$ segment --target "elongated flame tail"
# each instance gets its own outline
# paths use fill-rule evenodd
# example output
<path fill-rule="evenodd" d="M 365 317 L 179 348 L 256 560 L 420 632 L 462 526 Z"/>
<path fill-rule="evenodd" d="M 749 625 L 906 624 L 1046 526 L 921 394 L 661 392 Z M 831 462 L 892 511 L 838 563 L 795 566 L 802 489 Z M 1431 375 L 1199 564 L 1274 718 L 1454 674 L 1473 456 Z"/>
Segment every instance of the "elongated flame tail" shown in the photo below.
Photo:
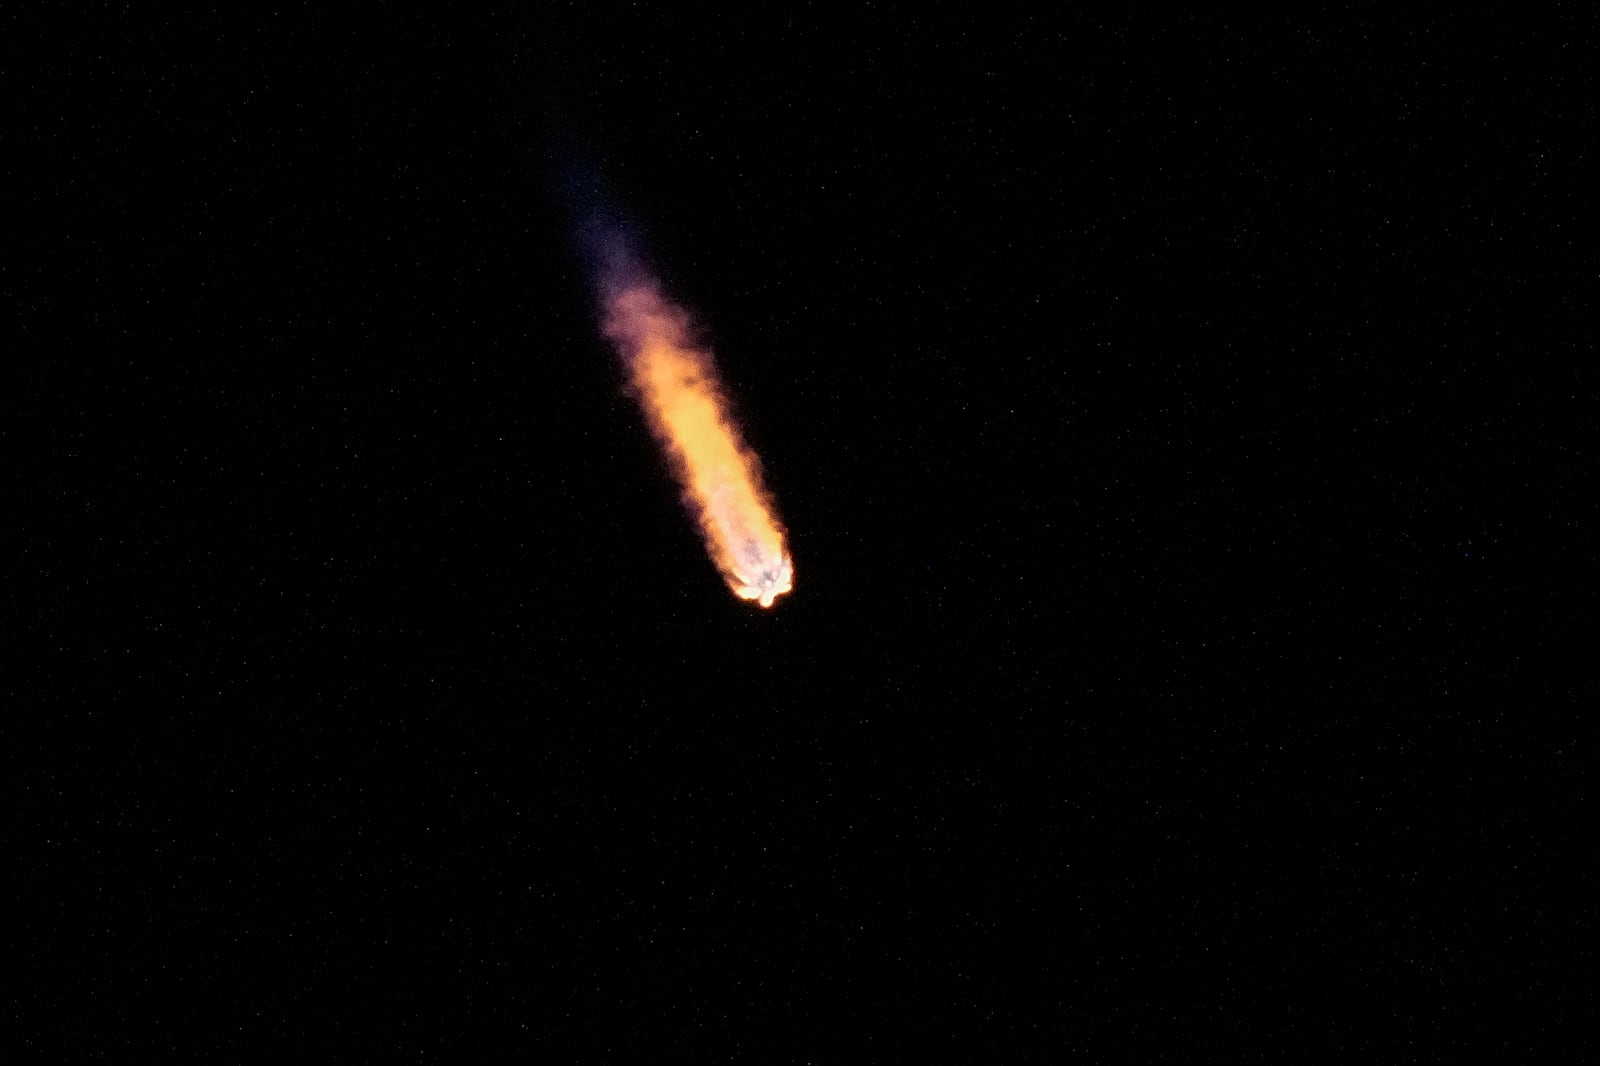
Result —
<path fill-rule="evenodd" d="M 634 279 L 607 292 L 604 329 L 627 363 L 632 381 L 652 428 L 673 461 L 688 501 L 698 515 L 709 554 L 736 596 L 769 607 L 793 586 L 793 567 L 786 548 L 784 531 L 761 481 L 759 460 L 743 443 L 729 413 L 708 352 L 692 343 L 686 313 L 662 297 L 653 281 Z"/>

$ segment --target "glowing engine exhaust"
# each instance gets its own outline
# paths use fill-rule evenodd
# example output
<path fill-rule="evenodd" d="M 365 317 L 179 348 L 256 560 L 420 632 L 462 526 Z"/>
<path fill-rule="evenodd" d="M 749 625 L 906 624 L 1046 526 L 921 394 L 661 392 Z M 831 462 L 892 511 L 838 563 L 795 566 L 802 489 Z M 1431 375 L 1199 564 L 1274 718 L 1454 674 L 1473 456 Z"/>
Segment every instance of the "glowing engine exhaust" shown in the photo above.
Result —
<path fill-rule="evenodd" d="M 784 531 L 761 481 L 759 460 L 745 444 L 732 420 L 708 351 L 694 342 L 687 313 L 661 296 L 657 282 L 614 260 L 603 287 L 605 335 L 615 344 L 627 366 L 631 382 L 652 429 L 670 457 L 684 489 L 685 499 L 698 516 L 709 554 L 736 596 L 769 607 L 793 586 L 793 566 L 787 551 Z"/>

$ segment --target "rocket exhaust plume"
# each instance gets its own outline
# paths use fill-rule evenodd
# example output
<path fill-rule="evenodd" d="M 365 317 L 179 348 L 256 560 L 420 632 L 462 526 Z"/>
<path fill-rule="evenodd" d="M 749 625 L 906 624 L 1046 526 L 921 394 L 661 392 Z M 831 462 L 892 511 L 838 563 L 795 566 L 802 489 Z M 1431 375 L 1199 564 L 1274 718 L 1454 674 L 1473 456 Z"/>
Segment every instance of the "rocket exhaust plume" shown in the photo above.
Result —
<path fill-rule="evenodd" d="M 632 387 L 653 431 L 670 459 L 683 488 L 685 501 L 697 515 L 709 555 L 736 596 L 769 607 L 792 588 L 793 570 L 782 526 L 761 480 L 759 459 L 743 441 L 733 420 L 708 350 L 694 340 L 689 314 L 662 296 L 658 283 L 637 267 L 622 248 L 613 245 L 602 269 L 603 331 L 624 360 Z"/>

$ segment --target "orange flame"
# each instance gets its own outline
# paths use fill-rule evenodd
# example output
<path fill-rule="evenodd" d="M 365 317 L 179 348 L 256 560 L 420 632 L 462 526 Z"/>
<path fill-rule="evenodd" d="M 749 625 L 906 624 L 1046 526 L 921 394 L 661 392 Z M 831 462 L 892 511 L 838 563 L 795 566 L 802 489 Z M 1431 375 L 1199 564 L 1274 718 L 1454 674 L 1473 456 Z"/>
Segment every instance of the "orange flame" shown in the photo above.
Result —
<path fill-rule="evenodd" d="M 758 457 L 744 445 L 730 417 L 709 354 L 691 341 L 688 314 L 662 298 L 653 284 L 637 281 L 614 290 L 607 298 L 605 332 L 626 358 L 633 383 L 652 428 L 674 461 L 686 498 L 697 511 L 709 554 L 735 595 L 767 607 L 792 588 L 793 567 L 786 548 L 784 532 L 761 482 Z"/>

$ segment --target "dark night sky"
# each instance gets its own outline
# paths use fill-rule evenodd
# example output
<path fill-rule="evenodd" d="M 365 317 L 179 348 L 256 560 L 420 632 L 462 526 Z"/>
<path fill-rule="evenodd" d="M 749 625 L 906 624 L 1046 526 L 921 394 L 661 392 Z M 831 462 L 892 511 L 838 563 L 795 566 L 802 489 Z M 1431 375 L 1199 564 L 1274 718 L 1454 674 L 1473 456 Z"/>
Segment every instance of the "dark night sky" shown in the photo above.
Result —
<path fill-rule="evenodd" d="M 1581 647 L 1593 650 L 1593 244 L 1580 172 L 1595 159 L 1593 17 L 1377 22 L 1344 12 L 1259 22 L 802 13 L 733 16 L 534 6 L 524 15 L 192 14 L 163 21 L 100 9 L 75 30 L 12 25 L 27 58 L 6 71 L 11 234 L 4 272 L 9 570 L 3 615 L 13 885 L 5 1027 L 38 1062 L 163 1053 L 212 1061 L 300 1058 L 598 1061 L 904 1061 L 928 1039 L 965 1061 L 1424 1061 L 1471 1050 L 1520 1059 L 1590 1039 L 1573 966 L 1591 972 L 1592 879 L 1579 873 Z M 713 571 L 600 334 L 560 175 L 602 182 L 675 293 L 701 317 L 791 532 L 797 590 L 770 613 L 735 602 Z"/>

